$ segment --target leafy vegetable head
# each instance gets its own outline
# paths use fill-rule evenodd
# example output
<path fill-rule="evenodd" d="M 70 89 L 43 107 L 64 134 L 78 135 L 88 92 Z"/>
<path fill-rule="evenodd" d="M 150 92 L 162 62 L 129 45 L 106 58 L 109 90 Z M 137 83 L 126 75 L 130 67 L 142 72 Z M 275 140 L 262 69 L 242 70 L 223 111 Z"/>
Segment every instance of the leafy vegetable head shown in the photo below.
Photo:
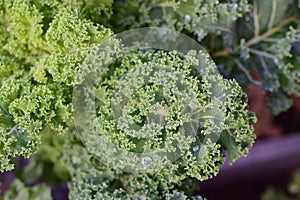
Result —
<path fill-rule="evenodd" d="M 153 185 L 161 184 L 166 188 L 170 188 L 184 180 L 193 177 L 201 180 L 205 180 L 217 174 L 224 161 L 226 149 L 229 153 L 231 162 L 246 154 L 254 139 L 252 123 L 256 120 L 253 114 L 248 111 L 246 96 L 235 81 L 225 79 L 218 73 L 215 65 L 204 51 L 191 51 L 184 55 L 174 51 L 151 50 L 143 49 L 139 50 L 123 51 L 116 40 L 104 42 L 106 48 L 98 47 L 94 53 L 87 57 L 80 71 L 74 92 L 75 120 L 79 135 L 87 149 L 100 163 L 113 171 L 114 176 L 122 176 L 131 172 L 129 184 L 135 179 L 141 184 L 138 180 L 150 179 Z M 137 192 L 141 189 L 137 184 Z"/>

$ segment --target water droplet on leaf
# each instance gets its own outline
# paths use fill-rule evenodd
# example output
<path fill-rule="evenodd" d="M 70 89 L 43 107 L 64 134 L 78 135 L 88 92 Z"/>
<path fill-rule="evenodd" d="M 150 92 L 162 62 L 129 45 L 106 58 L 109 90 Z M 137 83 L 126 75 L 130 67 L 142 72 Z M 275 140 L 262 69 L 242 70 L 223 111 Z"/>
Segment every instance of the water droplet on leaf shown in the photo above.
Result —
<path fill-rule="evenodd" d="M 144 157 L 141 159 L 141 163 L 144 165 L 147 165 L 151 163 L 152 162 L 152 158 L 148 157 Z"/>
<path fill-rule="evenodd" d="M 191 16 L 189 15 L 185 15 L 184 22 L 187 23 L 191 20 Z"/>
<path fill-rule="evenodd" d="M 200 147 L 196 146 L 191 149 L 195 152 L 196 152 L 200 149 L 198 148 Z"/>
<path fill-rule="evenodd" d="M 18 129 L 18 132 L 23 133 L 25 132 L 25 130 L 21 128 L 22 129 Z"/>

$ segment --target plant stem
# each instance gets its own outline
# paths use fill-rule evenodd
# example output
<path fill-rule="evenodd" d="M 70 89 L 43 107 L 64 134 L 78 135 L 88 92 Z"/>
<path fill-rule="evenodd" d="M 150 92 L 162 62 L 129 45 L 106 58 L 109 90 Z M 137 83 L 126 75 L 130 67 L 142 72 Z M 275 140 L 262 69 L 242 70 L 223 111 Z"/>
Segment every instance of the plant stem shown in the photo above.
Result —
<path fill-rule="evenodd" d="M 247 77 L 249 81 L 255 85 L 260 86 L 258 87 L 262 87 L 262 83 L 253 79 L 251 75 L 247 69 L 241 64 L 239 60 L 236 59 L 234 60 L 235 62 L 239 68 L 239 69 L 243 71 Z"/>
<path fill-rule="evenodd" d="M 274 27 L 263 34 L 259 36 L 255 37 L 247 42 L 245 45 L 247 47 L 252 46 L 250 45 L 256 44 L 263 40 L 267 38 L 271 35 L 275 33 L 281 29 L 282 27 L 291 22 L 294 20 L 294 17 L 289 17 L 291 18 L 288 18 L 282 21 L 279 25 Z"/>
<path fill-rule="evenodd" d="M 258 37 L 259 35 L 260 28 L 259 24 L 258 9 L 257 11 L 258 6 L 257 4 L 257 0 L 254 0 L 253 3 L 253 9 L 254 21 L 254 25 L 255 29 L 254 31 L 255 37 Z"/>
<path fill-rule="evenodd" d="M 273 0 L 272 9 L 272 11 L 268 25 L 268 29 L 271 29 L 273 25 L 275 19 L 277 7 L 277 0 Z"/>
<path fill-rule="evenodd" d="M 249 47 L 262 41 L 267 39 L 270 36 L 278 31 L 284 26 L 291 22 L 295 19 L 293 16 L 282 21 L 281 23 L 274 27 L 268 30 L 268 31 L 261 35 L 257 36 L 253 38 L 247 42 L 246 42 L 245 46 L 248 47 Z M 230 54 L 227 49 L 223 49 L 223 50 L 215 52 L 213 55 L 213 57 L 229 56 L 228 55 Z M 240 47 L 241 46 L 236 46 L 235 49 L 236 52 Z"/>
<path fill-rule="evenodd" d="M 249 48 L 249 51 L 254 54 L 262 56 L 275 60 L 276 58 L 274 55 L 266 52 L 257 50 L 255 49 Z"/>

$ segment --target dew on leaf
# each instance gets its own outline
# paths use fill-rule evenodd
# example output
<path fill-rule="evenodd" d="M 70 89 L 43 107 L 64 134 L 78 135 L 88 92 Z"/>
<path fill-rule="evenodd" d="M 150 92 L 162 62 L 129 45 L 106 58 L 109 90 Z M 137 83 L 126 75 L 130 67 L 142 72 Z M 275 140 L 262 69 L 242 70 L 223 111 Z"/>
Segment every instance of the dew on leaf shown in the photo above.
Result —
<path fill-rule="evenodd" d="M 144 165 L 147 165 L 151 163 L 152 162 L 152 158 L 150 157 L 144 157 L 141 159 L 141 163 Z"/>
<path fill-rule="evenodd" d="M 200 149 L 198 148 L 200 147 L 196 146 L 192 148 L 193 152 L 196 152 Z"/>

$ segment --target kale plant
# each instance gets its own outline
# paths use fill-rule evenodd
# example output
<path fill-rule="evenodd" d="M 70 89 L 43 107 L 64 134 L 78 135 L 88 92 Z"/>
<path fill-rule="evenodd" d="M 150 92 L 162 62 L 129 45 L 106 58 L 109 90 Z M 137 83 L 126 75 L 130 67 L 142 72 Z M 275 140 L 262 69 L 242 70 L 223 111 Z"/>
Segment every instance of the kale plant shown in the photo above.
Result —
<path fill-rule="evenodd" d="M 283 5 L 280 0 L 269 1 L 255 0 L 248 2 L 244 0 L 217 1 L 213 0 L 148 0 L 71 0 L 67 1 L 57 0 L 38 1 L 34 0 L 3 0 L 0 4 L 0 63 L 0 168 L 1 172 L 14 169 L 19 172 L 18 161 L 19 156 L 30 158 L 30 163 L 20 173 L 5 198 L 21 198 L 13 192 L 19 189 L 27 194 L 27 199 L 50 198 L 49 189 L 43 185 L 25 187 L 23 182 L 33 184 L 42 177 L 51 183 L 68 182 L 69 199 L 202 199 L 194 194 L 194 181 L 209 179 L 217 174 L 225 159 L 225 153 L 228 152 L 231 163 L 246 155 L 255 138 L 252 125 L 256 117 L 248 110 L 246 91 L 247 84 L 255 84 L 263 88 L 269 95 L 270 109 L 276 114 L 287 109 L 291 105 L 287 95 L 299 93 L 299 68 L 299 20 L 298 1 L 291 0 Z M 151 45 L 156 39 L 166 44 L 177 44 L 184 52 L 154 48 L 145 44 L 132 44 L 135 48 L 130 50 L 118 36 L 124 31 L 141 27 L 158 27 L 143 36 Z M 206 51 L 180 42 L 179 31 L 202 43 Z M 260 80 L 252 77 L 251 71 L 259 72 Z M 160 35 L 151 38 L 152 31 L 160 30 Z"/>

